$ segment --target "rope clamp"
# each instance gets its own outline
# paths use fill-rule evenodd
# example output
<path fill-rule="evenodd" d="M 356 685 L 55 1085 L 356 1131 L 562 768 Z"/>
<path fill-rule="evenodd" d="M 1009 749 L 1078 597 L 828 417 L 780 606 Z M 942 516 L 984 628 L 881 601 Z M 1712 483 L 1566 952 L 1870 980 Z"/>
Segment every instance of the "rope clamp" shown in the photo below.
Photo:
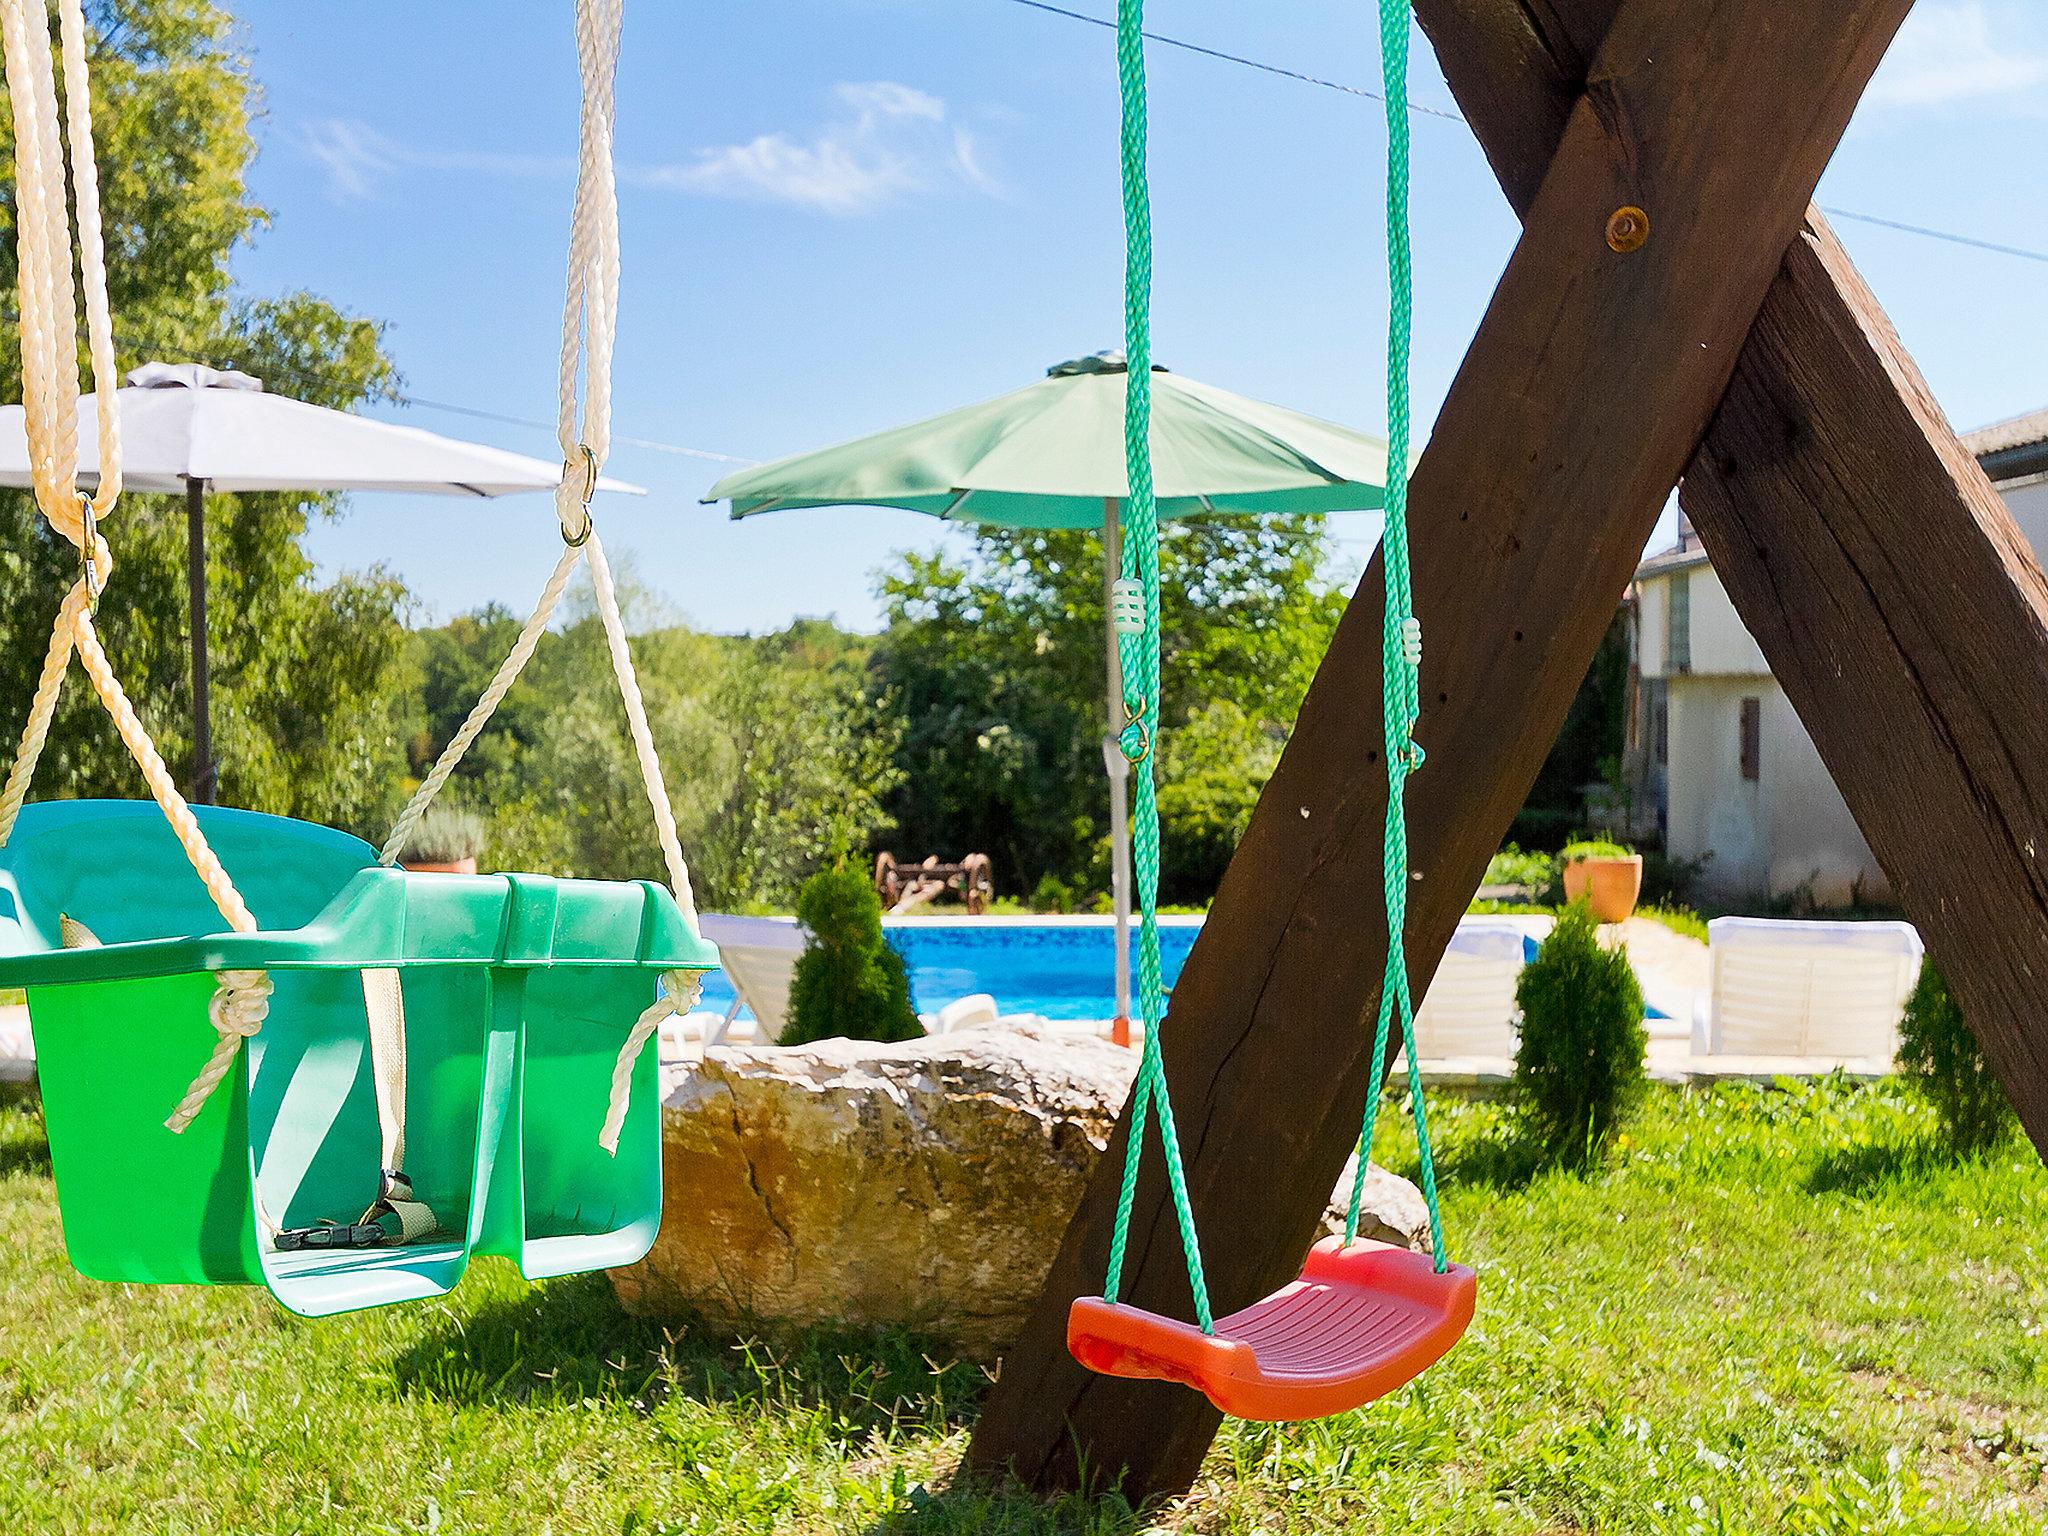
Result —
<path fill-rule="evenodd" d="M 81 578 L 88 596 L 88 613 L 95 616 L 104 580 L 98 568 L 97 551 L 99 541 L 95 508 L 90 497 L 81 492 L 78 496 L 81 517 L 82 537 L 79 549 Z"/>
<path fill-rule="evenodd" d="M 1128 696 L 1124 702 L 1126 722 L 1118 738 L 1118 747 L 1129 764 L 1134 767 L 1144 763 L 1150 755 L 1152 748 L 1151 731 L 1146 721 L 1147 701 L 1141 698 L 1134 703 Z M 1129 739 L 1134 731 L 1138 740 L 1134 748 Z"/>

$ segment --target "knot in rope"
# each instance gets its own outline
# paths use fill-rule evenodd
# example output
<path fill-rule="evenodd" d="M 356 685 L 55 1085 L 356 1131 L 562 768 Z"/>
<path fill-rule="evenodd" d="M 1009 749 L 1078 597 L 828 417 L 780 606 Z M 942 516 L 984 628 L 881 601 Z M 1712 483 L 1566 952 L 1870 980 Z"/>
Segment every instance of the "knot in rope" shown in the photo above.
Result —
<path fill-rule="evenodd" d="M 665 1019 L 682 1016 L 694 1009 L 702 993 L 703 972 L 671 970 L 661 976 L 661 995 L 640 1014 L 623 1044 L 613 1070 L 607 1112 L 598 1140 L 606 1154 L 616 1156 L 618 1142 L 630 1104 L 631 1075 L 646 1042 L 654 1036 Z"/>
<path fill-rule="evenodd" d="M 208 1060 L 164 1125 L 176 1135 L 183 1132 L 208 1102 L 233 1065 L 244 1041 L 257 1035 L 266 1019 L 273 985 L 266 971 L 256 970 L 227 970 L 217 973 L 217 987 L 208 1005 L 208 1016 L 219 1037 Z"/>
<path fill-rule="evenodd" d="M 209 1020 L 223 1037 L 254 1038 L 267 1018 L 269 1000 L 274 991 L 273 984 L 265 971 L 223 971 L 218 974 L 219 983 L 209 1005 Z"/>

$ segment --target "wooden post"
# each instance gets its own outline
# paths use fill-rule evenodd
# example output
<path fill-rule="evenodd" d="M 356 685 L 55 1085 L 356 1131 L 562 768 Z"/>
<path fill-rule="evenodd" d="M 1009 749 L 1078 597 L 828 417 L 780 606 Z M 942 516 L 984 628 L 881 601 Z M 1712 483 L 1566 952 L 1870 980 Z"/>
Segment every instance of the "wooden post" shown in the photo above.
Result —
<path fill-rule="evenodd" d="M 1736 608 L 1786 691 L 1908 913 L 1927 941 L 2037 1146 L 2048 1154 L 2048 1025 L 2039 962 L 2048 945 L 2048 586 L 2003 502 L 1950 429 L 1881 309 L 1816 210 L 1787 252 L 1706 438 L 1686 473 L 1681 498 Z M 1498 7 L 1480 0 L 1415 0 L 1455 94 L 1516 209 L 1529 206 L 1617 0 L 1553 0 L 1547 7 Z"/>
<path fill-rule="evenodd" d="M 1411 488 L 1415 606 L 1427 629 L 1419 735 L 1430 761 L 1408 789 L 1416 884 L 1408 940 L 1418 990 L 1425 983 L 1557 732 L 1664 502 L 1705 428 L 1817 177 L 1910 0 L 1787 7 L 1774 0 L 1622 0 L 1529 213 L 1526 230 L 1440 416 Z M 1380 576 L 1376 562 L 1341 624 L 1179 983 L 1162 1038 L 1218 1312 L 1244 1305 L 1292 1276 L 1355 1135 L 1385 940 L 1378 901 L 1384 782 L 1372 702 L 1379 697 Z M 1180 1387 L 1088 1376 L 1064 1352 L 1067 1304 L 1100 1286 L 1121 1160 L 1121 1131 L 1082 1202 L 1035 1312 L 987 1402 L 968 1463 L 1049 1490 L 1117 1480 L 1134 1499 L 1181 1490 L 1193 1478 L 1218 1421 L 1204 1400 Z M 1184 1316 L 1189 1303 L 1156 1156 L 1139 1188 L 1125 1278 L 1133 1304 Z M 1609 246 L 1614 216 L 1626 206 L 1647 210 L 1649 240 L 1626 252 Z"/>

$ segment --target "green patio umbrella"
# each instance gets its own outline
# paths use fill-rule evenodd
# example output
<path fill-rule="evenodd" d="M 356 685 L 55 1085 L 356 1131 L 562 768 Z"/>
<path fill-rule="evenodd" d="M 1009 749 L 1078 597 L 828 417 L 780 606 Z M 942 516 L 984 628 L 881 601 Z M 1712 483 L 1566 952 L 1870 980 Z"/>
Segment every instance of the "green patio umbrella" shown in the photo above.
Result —
<path fill-rule="evenodd" d="M 1056 365 L 1031 386 L 933 418 L 728 475 L 709 490 L 705 502 L 730 501 L 734 518 L 787 509 L 855 505 L 896 506 L 950 520 L 1019 528 L 1092 528 L 1104 536 L 1106 587 L 1120 571 L 1119 511 L 1128 494 L 1124 442 L 1126 364 L 1120 353 L 1104 352 Z M 1221 513 L 1272 515 L 1379 509 L 1387 459 L 1385 440 L 1154 368 L 1151 441 L 1159 514 L 1166 519 Z M 1109 725 L 1103 753 L 1110 774 L 1119 1022 L 1128 1020 L 1130 875 L 1127 829 L 1127 764 L 1116 744 L 1122 686 L 1114 631 L 1106 637 Z"/>

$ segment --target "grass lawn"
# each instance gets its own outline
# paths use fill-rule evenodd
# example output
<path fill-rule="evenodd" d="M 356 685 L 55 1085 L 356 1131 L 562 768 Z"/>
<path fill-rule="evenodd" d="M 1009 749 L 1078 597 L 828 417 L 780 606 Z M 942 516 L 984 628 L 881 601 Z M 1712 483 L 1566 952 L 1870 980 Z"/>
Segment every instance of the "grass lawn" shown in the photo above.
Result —
<path fill-rule="evenodd" d="M 1480 1317 L 1447 1361 L 1393 1399 L 1336 1420 L 1289 1428 L 1230 1424 L 1188 1503 L 1137 1517 L 1116 1501 L 1052 1506 L 948 1486 L 984 1380 L 971 1366 L 934 1366 L 909 1339 L 821 1335 L 769 1347 L 624 1318 L 601 1276 L 527 1287 L 505 1266 L 487 1262 L 445 1303 L 305 1324 L 248 1290 L 105 1287 L 76 1278 L 64 1262 L 40 1121 L 28 1110 L 0 1114 L 0 1532 L 233 1532 L 1136 1531 L 1158 1526 L 1227 1531 L 2037 1533 L 2048 1524 L 2048 1178 L 2025 1146 L 1957 1167 L 1935 1154 L 1928 1117 L 1891 1087 L 1659 1092 L 1604 1173 L 1523 1179 L 1498 1108 L 1440 1105 L 1453 1249 L 1482 1270 Z M 1379 1154 L 1396 1168 L 1413 1163 L 1391 1114 Z"/>

